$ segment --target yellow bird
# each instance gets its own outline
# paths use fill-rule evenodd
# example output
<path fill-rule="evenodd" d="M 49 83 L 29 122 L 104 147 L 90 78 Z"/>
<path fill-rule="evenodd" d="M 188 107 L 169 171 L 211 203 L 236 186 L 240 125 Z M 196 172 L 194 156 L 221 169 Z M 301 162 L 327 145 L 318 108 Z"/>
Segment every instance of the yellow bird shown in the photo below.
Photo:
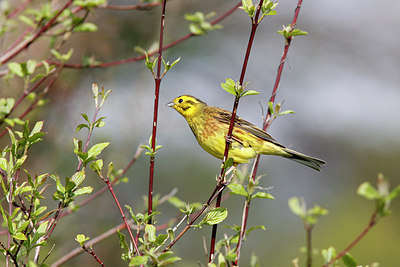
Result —
<path fill-rule="evenodd" d="M 181 114 L 187 121 L 200 146 L 206 151 L 217 158 L 222 159 L 224 155 L 226 139 L 231 117 L 231 112 L 217 107 L 209 106 L 204 102 L 190 95 L 183 95 L 176 98 L 171 102 L 166 105 L 173 108 Z M 281 156 L 295 161 L 319 171 L 324 161 L 316 158 L 305 155 L 287 148 L 280 144 L 267 133 L 250 123 L 236 116 L 228 157 L 234 158 L 234 164 L 247 163 L 250 159 L 255 157 L 259 154 L 264 154 Z"/>

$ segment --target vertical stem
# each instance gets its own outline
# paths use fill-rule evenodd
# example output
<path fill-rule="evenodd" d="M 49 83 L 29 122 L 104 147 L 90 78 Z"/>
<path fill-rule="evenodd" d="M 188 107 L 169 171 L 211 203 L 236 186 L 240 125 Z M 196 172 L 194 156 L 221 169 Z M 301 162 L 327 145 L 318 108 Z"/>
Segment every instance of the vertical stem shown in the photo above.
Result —
<path fill-rule="evenodd" d="M 258 20 L 261 9 L 261 7 L 263 0 L 260 0 L 259 4 L 258 4 L 256 13 L 252 21 L 252 26 L 247 47 L 241 72 L 239 81 L 239 85 L 243 85 L 244 78 L 247 68 L 247 66 L 251 50 L 255 35 L 258 25 Z M 228 157 L 230 141 L 232 135 L 237 109 L 239 102 L 240 96 L 236 95 L 232 111 L 231 119 L 226 139 L 224 155 L 222 164 L 223 166 Z M 209 258 L 209 264 L 213 260 L 215 248 L 216 236 L 218 226 L 216 223 L 213 227 L 212 232 L 210 249 Z M 222 183 L 224 175 L 223 175 L 225 171 L 225 167 L 222 167 L 218 183 Z M 221 200 L 222 194 L 222 190 L 217 197 L 216 207 L 220 207 Z"/>
<path fill-rule="evenodd" d="M 12 213 L 12 194 L 13 184 L 13 180 L 12 177 L 9 181 L 9 187 L 8 206 L 8 212 L 10 216 Z M 7 240 L 7 251 L 9 251 L 11 243 L 11 236 L 10 231 L 8 231 Z M 6 267 L 10 266 L 9 265 L 9 255 L 7 255 L 6 258 Z"/>
<path fill-rule="evenodd" d="M 153 119 L 151 147 L 154 152 L 156 147 L 156 138 L 157 128 L 158 114 L 159 94 L 161 79 L 161 64 L 162 60 L 163 40 L 165 18 L 166 0 L 163 0 L 160 27 L 159 48 L 158 53 L 157 72 L 155 76 L 155 91 Z M 154 155 L 150 157 L 150 171 L 149 180 L 148 203 L 148 215 L 151 215 L 153 211 L 153 195 L 154 173 L 154 164 L 155 160 Z M 151 223 L 151 219 L 149 219 L 149 223 Z"/>
<path fill-rule="evenodd" d="M 307 261 L 306 265 L 307 267 L 311 267 L 312 265 L 312 226 L 307 226 L 305 227 L 306 231 L 306 242 L 307 250 Z"/>
<path fill-rule="evenodd" d="M 277 91 L 279 87 L 280 81 L 282 75 L 284 64 L 286 60 L 289 48 L 292 40 L 292 35 L 285 40 L 285 44 L 284 49 L 278 69 L 276 78 L 272 93 L 269 102 L 274 103 Z M 244 237 L 248 215 L 249 208 L 250 202 L 246 201 L 245 207 L 244 209 L 242 225 L 237 246 L 237 251 L 236 249 L 237 256 L 234 264 L 238 265 L 240 257 L 240 252 L 242 240 Z M 297 21 L 300 10 L 302 4 L 302 0 L 299 0 L 297 5 L 293 19 L 291 24 L 292 30 L 297 22 Z M 260 156 L 261 155 L 257 155 L 254 163 L 254 167 L 250 178 L 254 181 L 256 177 Z M 263 123 L 263 130 L 266 131 L 270 125 L 272 121 L 270 120 L 271 116 L 269 109 L 268 110 L 266 117 Z M 260 6 L 263 3 L 260 1 L 257 12 L 259 12 Z M 259 19 L 254 19 L 256 23 Z M 253 28 L 255 27 L 253 21 Z M 258 16 L 258 14 L 255 15 Z"/>

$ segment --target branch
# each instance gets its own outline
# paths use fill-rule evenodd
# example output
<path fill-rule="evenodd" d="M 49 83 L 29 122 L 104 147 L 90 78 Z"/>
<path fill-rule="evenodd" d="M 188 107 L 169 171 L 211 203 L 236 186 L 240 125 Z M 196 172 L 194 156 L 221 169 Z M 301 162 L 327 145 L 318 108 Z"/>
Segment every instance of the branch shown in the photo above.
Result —
<path fill-rule="evenodd" d="M 261 6 L 264 0 L 260 0 L 255 16 L 252 20 L 252 26 L 247 47 L 241 72 L 239 81 L 239 85 L 243 85 L 245 75 L 247 68 L 247 66 L 255 35 L 259 22 L 258 18 L 261 10 Z M 232 137 L 233 128 L 234 128 L 236 114 L 240 98 L 237 94 L 234 101 L 230 123 L 228 131 L 226 138 L 224 156 L 222 161 L 222 165 L 221 172 L 219 178 L 220 178 L 219 183 L 223 181 L 221 179 L 225 170 L 224 166 L 226 161 L 228 157 L 230 141 Z M 214 255 L 215 245 L 216 239 L 216 235 L 218 224 L 214 224 L 212 232 L 210 249 L 209 258 L 209 263 L 211 263 L 213 259 Z M 217 203 L 216 201 L 216 207 L 220 206 L 222 191 L 218 195 Z"/>
<path fill-rule="evenodd" d="M 155 77 L 155 93 L 153 115 L 153 123 L 152 132 L 151 147 L 153 152 L 157 151 L 156 150 L 156 136 L 157 132 L 158 112 L 160 85 L 162 79 L 161 74 L 161 67 L 163 46 L 164 30 L 165 20 L 166 0 L 163 0 L 162 5 L 160 24 L 159 46 L 158 50 L 157 73 Z M 153 211 L 153 195 L 154 173 L 155 157 L 155 153 L 150 156 L 150 171 L 149 176 L 148 199 L 148 215 L 150 216 Z M 148 222 L 151 225 L 151 216 Z"/>
<path fill-rule="evenodd" d="M 278 69 L 276 78 L 275 82 L 269 102 L 274 103 L 276 94 L 278 89 L 285 61 L 286 61 L 288 51 L 293 37 L 291 36 L 286 39 L 284 49 Z M 239 236 L 239 239 L 237 245 L 236 251 L 237 257 L 236 255 L 235 265 L 239 264 L 241 245 L 245 234 L 250 202 L 246 200 L 246 204 L 245 204 L 243 217 L 242 226 Z M 268 108 L 267 114 L 263 123 L 263 130 L 266 131 L 272 123 L 270 110 Z M 291 25 L 293 29 L 297 21 L 300 9 L 302 4 L 302 0 L 299 0 L 297 5 L 293 19 Z M 254 182 L 256 177 L 260 156 L 258 154 L 254 162 L 253 171 L 251 175 L 251 178 Z M 259 9 L 262 2 L 261 0 L 258 9 Z"/>
<path fill-rule="evenodd" d="M 126 5 L 122 6 L 106 4 L 97 6 L 100 8 L 114 10 L 147 10 L 160 5 L 162 4 L 162 2 L 158 2 L 146 3 L 145 4 L 141 2 L 141 3 L 134 5 Z M 172 0 L 167 0 L 170 1 Z"/>
<path fill-rule="evenodd" d="M 143 60 L 147 57 L 144 55 L 139 56 L 130 58 L 116 61 L 103 63 L 92 65 L 88 65 L 68 63 L 64 64 L 64 68 L 72 68 L 76 69 L 89 68 L 103 68 L 117 66 Z M 190 33 L 168 44 L 163 46 L 163 51 L 168 49 L 179 44 L 188 39 L 197 35 Z M 241 1 L 225 13 L 211 22 L 211 26 L 216 24 L 223 20 L 234 12 L 241 5 Z M 154 55 L 158 53 L 158 50 L 155 50 L 148 53 L 149 57 Z M 57 65 L 61 63 L 55 62 L 48 59 L 48 64 Z"/>
<path fill-rule="evenodd" d="M 118 176 L 114 178 L 114 179 L 111 183 L 111 185 L 114 185 L 128 170 L 136 161 L 143 151 L 144 150 L 143 148 L 139 146 L 137 149 L 135 154 L 131 161 L 128 164 Z M 104 187 L 100 189 L 100 190 L 93 194 L 88 198 L 78 205 L 80 208 L 87 205 L 88 204 L 103 193 L 108 189 L 108 186 L 104 186 Z M 63 213 L 61 217 L 67 216 L 68 215 L 74 212 L 73 208 Z"/>
<path fill-rule="evenodd" d="M 354 246 L 358 244 L 361 239 L 367 234 L 376 223 L 378 219 L 378 215 L 376 210 L 372 215 L 368 224 L 364 230 L 363 230 L 359 236 L 358 236 L 344 249 L 334 258 L 329 261 L 329 263 L 325 264 L 324 267 L 328 267 L 330 266 L 336 261 L 342 257 L 350 251 Z"/>

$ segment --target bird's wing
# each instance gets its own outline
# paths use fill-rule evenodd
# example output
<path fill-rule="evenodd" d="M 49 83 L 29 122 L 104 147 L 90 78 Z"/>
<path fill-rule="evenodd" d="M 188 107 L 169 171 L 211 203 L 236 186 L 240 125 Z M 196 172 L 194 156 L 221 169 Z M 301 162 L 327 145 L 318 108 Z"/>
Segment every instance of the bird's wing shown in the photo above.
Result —
<path fill-rule="evenodd" d="M 236 127 L 252 134 L 264 140 L 272 143 L 281 147 L 285 147 L 284 146 L 280 144 L 272 137 L 267 133 L 261 129 L 255 126 L 249 122 L 237 116 L 235 118 L 235 127 Z M 231 112 L 228 111 L 220 108 L 214 107 L 210 107 L 209 105 L 207 112 L 208 111 L 209 115 L 211 116 L 220 122 L 228 125 L 230 124 L 231 116 Z"/>

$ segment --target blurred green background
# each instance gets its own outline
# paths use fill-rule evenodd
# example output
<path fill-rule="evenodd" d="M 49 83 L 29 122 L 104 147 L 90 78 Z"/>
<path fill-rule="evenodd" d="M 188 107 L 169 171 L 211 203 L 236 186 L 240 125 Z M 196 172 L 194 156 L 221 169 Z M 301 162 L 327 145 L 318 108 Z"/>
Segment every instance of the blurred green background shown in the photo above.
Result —
<path fill-rule="evenodd" d="M 286 201 L 293 196 L 303 197 L 309 206 L 318 204 L 329 210 L 329 215 L 322 218 L 314 231 L 313 246 L 319 250 L 333 245 L 339 251 L 349 244 L 366 226 L 375 204 L 356 195 L 357 186 L 367 180 L 375 185 L 377 174 L 382 171 L 394 187 L 400 183 L 400 116 L 398 110 L 400 102 L 400 71 L 397 26 L 400 2 L 393 0 L 382 1 L 327 1 L 307 0 L 303 3 L 297 27 L 308 32 L 308 36 L 295 38 L 290 49 L 276 101 L 284 101 L 283 109 L 293 109 L 297 114 L 278 117 L 268 132 L 281 143 L 298 151 L 326 160 L 327 164 L 320 173 L 282 158 L 263 156 L 258 174 L 266 174 L 259 186 L 272 188 L 269 192 L 277 199 L 265 201 L 256 200 L 251 203 L 249 226 L 264 224 L 267 231 L 255 230 L 244 244 L 241 263 L 247 267 L 252 251 L 260 258 L 261 266 L 291 266 L 292 259 L 299 256 L 303 267 L 305 257 L 298 249 L 306 243 L 301 220 L 290 212 Z M 241 9 L 220 23 L 224 28 L 200 37 L 194 37 L 164 52 L 163 59 L 172 61 L 181 56 L 181 61 L 162 79 L 157 143 L 163 145 L 156 158 L 156 172 L 155 193 L 165 195 L 175 188 L 179 189 L 177 196 L 189 202 L 205 202 L 212 191 L 221 162 L 204 152 L 197 143 L 183 118 L 164 104 L 181 94 L 191 94 L 210 104 L 231 110 L 234 98 L 221 89 L 220 84 L 227 78 L 238 80 L 250 30 L 250 19 Z M 65 69 L 54 87 L 49 93 L 50 103 L 31 114 L 31 120 L 44 120 L 47 134 L 44 141 L 36 145 L 29 161 L 33 173 L 58 173 L 62 177 L 72 175 L 77 165 L 73 152 L 72 137 L 86 138 L 85 131 L 75 134 L 75 126 L 82 122 L 81 113 L 93 114 L 94 105 L 90 86 L 94 81 L 112 91 L 100 115 L 105 117 L 106 126 L 95 131 L 93 142 L 112 141 L 104 154 L 105 163 L 112 161 L 117 168 L 123 168 L 130 160 L 139 144 L 146 143 L 151 132 L 154 91 L 154 80 L 142 61 L 104 69 Z M 65 46 L 65 52 L 73 46 L 74 55 L 70 62 L 80 62 L 82 55 L 94 55 L 99 61 L 108 62 L 135 56 L 134 46 L 147 48 L 158 39 L 160 7 L 147 11 L 127 11 L 95 10 L 87 19 L 100 27 L 96 33 L 77 33 Z M 247 88 L 259 91 L 260 95 L 246 97 L 240 102 L 238 115 L 261 126 L 262 105 L 264 109 L 271 93 L 283 46 L 283 38 L 275 32 L 291 22 L 297 1 L 280 1 L 277 9 L 278 15 L 266 18 L 258 29 L 245 80 L 250 83 Z M 109 192 L 105 194 L 73 215 L 63 218 L 58 225 L 52 239 L 57 245 L 48 262 L 52 262 L 77 246 L 73 239 L 79 232 L 93 238 L 122 222 Z M 400 241 L 400 205 L 398 199 L 392 203 L 393 214 L 381 220 L 351 252 L 361 265 L 379 261 L 382 266 L 399 266 L 400 257 L 398 245 Z M 188 33 L 188 23 L 182 15 L 197 11 L 223 13 L 234 5 L 236 1 L 210 1 L 174 0 L 167 3 L 165 31 L 165 44 Z M 147 192 L 149 156 L 143 155 L 128 172 L 129 183 L 114 187 L 121 203 L 131 205 L 137 213 L 145 208 L 143 197 Z M 189 231 L 175 247 L 176 254 L 184 259 L 175 266 L 197 266 L 205 261 L 202 236 L 209 242 L 211 226 Z M 121 259 L 117 237 L 113 236 L 93 248 L 106 265 L 125 266 Z M 222 204 L 229 209 L 229 217 L 223 224 L 240 224 L 243 202 L 240 197 L 232 197 Z M 64 266 L 97 266 L 89 255 L 81 255 Z M 158 208 L 162 214 L 157 218 L 160 225 L 177 213 L 168 203 Z M 33 46 L 23 55 L 27 58 L 44 56 L 48 51 L 40 43 Z M 85 183 L 99 189 L 104 184 L 91 172 Z M 1 96 L 12 96 L 16 92 L 1 80 Z M 1 43 L 3 50 L 15 36 L 9 33 Z M 108 3 L 122 5 L 137 3 L 119 0 Z M 314 265 L 321 266 L 321 256 L 316 256 Z"/>

